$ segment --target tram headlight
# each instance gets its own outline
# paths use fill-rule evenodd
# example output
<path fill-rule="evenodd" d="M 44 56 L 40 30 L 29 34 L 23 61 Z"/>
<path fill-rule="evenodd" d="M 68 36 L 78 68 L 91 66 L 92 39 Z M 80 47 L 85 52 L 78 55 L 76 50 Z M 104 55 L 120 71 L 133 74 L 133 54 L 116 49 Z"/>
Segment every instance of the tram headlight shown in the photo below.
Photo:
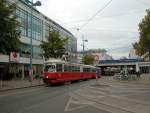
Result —
<path fill-rule="evenodd" d="M 48 76 L 45 77 L 48 78 Z"/>

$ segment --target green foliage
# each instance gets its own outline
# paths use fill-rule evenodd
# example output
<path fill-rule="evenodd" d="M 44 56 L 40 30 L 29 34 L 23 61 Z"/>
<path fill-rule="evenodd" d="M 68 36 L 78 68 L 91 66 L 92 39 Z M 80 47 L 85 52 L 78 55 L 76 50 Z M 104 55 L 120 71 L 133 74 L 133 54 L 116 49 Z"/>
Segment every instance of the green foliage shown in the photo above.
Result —
<path fill-rule="evenodd" d="M 83 63 L 87 65 L 93 65 L 94 61 L 94 57 L 90 55 L 85 55 L 83 58 Z"/>
<path fill-rule="evenodd" d="M 19 41 L 20 33 L 16 31 L 18 30 L 17 29 L 19 24 L 16 19 L 15 15 L 12 14 L 14 13 L 16 8 L 16 4 L 11 4 L 6 1 L 8 0 L 0 0 L 0 53 L 7 54 L 8 54 L 13 51 L 17 52 L 19 50 L 19 46 L 20 40 Z"/>
<path fill-rule="evenodd" d="M 67 43 L 68 38 L 61 38 L 59 32 L 55 30 L 51 30 L 50 32 L 49 30 L 49 37 L 48 37 L 46 42 L 43 41 L 41 45 L 42 50 L 43 48 L 44 53 L 45 54 L 43 54 L 46 59 L 51 58 L 61 58 L 64 53 L 66 52 L 65 47 L 66 41 Z"/>
<path fill-rule="evenodd" d="M 145 54 L 147 54 L 150 59 L 150 9 L 145 11 L 148 13 L 145 15 L 145 16 L 139 24 L 139 34 L 140 32 L 139 42 L 134 43 L 133 46 L 136 51 L 137 54 L 141 56 Z"/>
<path fill-rule="evenodd" d="M 140 56 L 142 56 L 144 53 L 144 51 L 141 45 L 139 44 L 141 43 L 135 42 L 133 45 L 134 49 L 136 50 L 136 54 Z"/>

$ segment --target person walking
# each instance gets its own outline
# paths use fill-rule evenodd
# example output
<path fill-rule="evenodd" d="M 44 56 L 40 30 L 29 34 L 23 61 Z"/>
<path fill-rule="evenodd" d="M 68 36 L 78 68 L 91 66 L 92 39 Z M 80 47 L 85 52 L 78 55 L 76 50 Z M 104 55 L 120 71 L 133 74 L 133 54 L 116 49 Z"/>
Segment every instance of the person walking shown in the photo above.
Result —
<path fill-rule="evenodd" d="M 140 71 L 138 71 L 137 70 L 136 75 L 139 80 L 141 75 L 140 72 Z"/>

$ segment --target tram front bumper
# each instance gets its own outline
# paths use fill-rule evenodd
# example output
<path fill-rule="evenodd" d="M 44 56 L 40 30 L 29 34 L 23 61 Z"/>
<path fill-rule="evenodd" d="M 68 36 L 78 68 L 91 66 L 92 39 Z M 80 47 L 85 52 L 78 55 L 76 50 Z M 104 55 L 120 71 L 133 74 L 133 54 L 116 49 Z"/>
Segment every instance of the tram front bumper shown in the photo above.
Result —
<path fill-rule="evenodd" d="M 43 78 L 43 82 L 47 84 L 49 84 L 54 80 L 56 80 L 56 78 Z"/>

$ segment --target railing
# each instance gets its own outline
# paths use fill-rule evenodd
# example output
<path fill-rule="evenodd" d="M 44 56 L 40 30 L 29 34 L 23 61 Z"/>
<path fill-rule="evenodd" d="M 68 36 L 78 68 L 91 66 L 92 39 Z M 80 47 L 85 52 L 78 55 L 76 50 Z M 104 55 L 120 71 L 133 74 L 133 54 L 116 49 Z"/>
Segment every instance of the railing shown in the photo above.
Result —
<path fill-rule="evenodd" d="M 115 75 L 113 78 L 113 79 L 118 80 L 129 80 L 127 81 L 132 80 L 138 80 L 138 77 L 136 75 L 132 74 L 117 74 L 119 75 Z"/>

